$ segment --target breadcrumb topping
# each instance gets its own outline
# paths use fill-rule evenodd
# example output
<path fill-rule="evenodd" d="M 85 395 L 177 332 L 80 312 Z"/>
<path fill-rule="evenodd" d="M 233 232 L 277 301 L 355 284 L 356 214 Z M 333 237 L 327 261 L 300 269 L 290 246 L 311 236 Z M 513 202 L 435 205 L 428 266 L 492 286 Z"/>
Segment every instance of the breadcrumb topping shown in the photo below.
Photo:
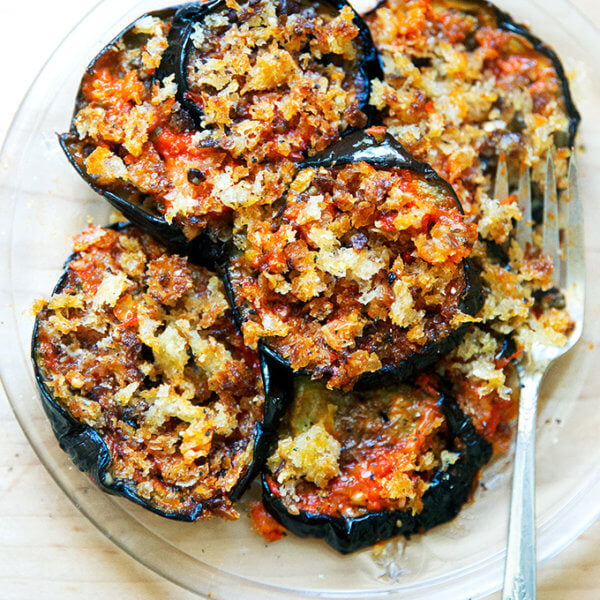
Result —
<path fill-rule="evenodd" d="M 261 419 L 264 400 L 257 356 L 245 347 L 233 324 L 221 282 L 213 273 L 189 263 L 185 258 L 170 253 L 132 225 L 118 231 L 91 226 L 75 239 L 76 254 L 70 261 L 62 285 L 38 314 L 36 359 L 51 396 L 76 419 L 94 428 L 106 443 L 111 456 L 110 477 L 133 486 L 139 496 L 164 511 L 182 514 L 192 513 L 199 504 L 203 506 L 202 518 L 216 514 L 229 518 L 237 518 L 228 496 L 251 462 L 257 422 Z"/>
<path fill-rule="evenodd" d="M 261 338 L 288 360 L 294 370 L 306 369 L 315 377 L 327 377 L 329 387 L 350 388 L 361 374 L 381 369 L 385 365 L 397 365 L 411 354 L 419 353 L 426 343 L 446 336 L 461 323 L 460 305 L 466 285 L 463 261 L 470 253 L 477 235 L 474 226 L 466 222 L 453 195 L 441 182 L 434 183 L 412 170 L 376 168 L 363 162 L 339 168 L 310 169 L 300 172 L 292 184 L 284 208 L 274 207 L 277 217 L 270 213 L 236 221 L 240 254 L 233 262 L 229 275 L 244 322 L 242 326 L 245 342 L 254 347 Z"/>
<path fill-rule="evenodd" d="M 209 227 L 214 237 L 227 238 L 233 211 L 256 204 L 269 205 L 282 195 L 294 174 L 294 164 L 304 156 L 326 148 L 348 128 L 365 126 L 366 118 L 359 108 L 368 84 L 359 67 L 364 51 L 352 10 L 347 6 L 337 10 L 324 3 L 299 2 L 288 15 L 284 3 L 263 0 L 217 9 L 195 25 L 187 66 L 189 90 L 185 96 L 202 114 L 199 131 L 185 108 L 176 99 L 179 90 L 173 73 L 157 82 L 155 75 L 166 46 L 172 19 L 142 18 L 114 45 L 105 50 L 84 76 L 72 134 L 66 143 L 77 164 L 101 186 L 164 217 L 168 222 L 181 228 L 190 240 Z"/>
<path fill-rule="evenodd" d="M 519 248 L 514 240 L 514 225 L 522 218 L 515 195 L 502 200 L 493 197 L 493 184 L 498 157 L 505 156 L 510 177 L 515 182 L 522 167 L 531 167 L 534 204 L 545 186 L 545 161 L 548 153 L 554 153 L 559 188 L 565 188 L 569 118 L 559 76 L 550 58 L 534 48 L 531 42 L 518 33 L 499 29 L 493 10 L 479 3 L 470 10 L 448 0 L 387 0 L 365 18 L 383 62 L 385 79 L 374 83 L 370 101 L 383 112 L 383 121 L 390 132 L 420 159 L 431 164 L 454 187 L 470 222 L 475 223 L 481 241 L 474 244 L 473 257 L 479 267 L 486 298 L 478 323 L 456 351 L 437 370 L 454 381 L 456 396 L 481 431 L 501 449 L 506 447 L 508 421 L 515 417 L 515 395 L 509 391 L 515 375 L 511 361 L 498 359 L 504 337 L 511 338 L 516 344 L 513 360 L 538 341 L 563 345 L 572 326 L 565 308 L 549 308 L 543 294 L 551 296 L 552 266 L 550 259 L 541 255 L 538 243 L 531 248 Z M 489 245 L 503 248 L 509 259 L 504 262 L 489 253 Z"/>
<path fill-rule="evenodd" d="M 445 420 L 437 402 L 438 398 L 420 389 L 403 385 L 365 393 L 345 393 L 327 390 L 322 383 L 300 378 L 296 380 L 294 401 L 281 429 L 278 447 L 268 460 L 271 491 L 282 499 L 291 513 L 296 514 L 301 510 L 334 516 L 356 517 L 381 510 L 412 510 L 414 514 L 422 511 L 422 498 L 432 474 L 443 465 L 452 465 L 459 456 L 444 449 Z"/>

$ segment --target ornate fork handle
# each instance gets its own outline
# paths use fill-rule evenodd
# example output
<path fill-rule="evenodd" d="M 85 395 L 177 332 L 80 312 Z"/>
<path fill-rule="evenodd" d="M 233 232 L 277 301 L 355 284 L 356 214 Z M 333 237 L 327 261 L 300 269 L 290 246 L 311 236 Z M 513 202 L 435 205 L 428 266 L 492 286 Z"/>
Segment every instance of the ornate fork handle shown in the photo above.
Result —
<path fill-rule="evenodd" d="M 533 370 L 524 370 L 521 374 L 521 390 L 511 502 L 509 530 L 509 539 L 505 569 L 502 600 L 536 600 L 536 542 L 535 519 L 535 436 L 538 392 L 548 363 L 533 365 Z"/>

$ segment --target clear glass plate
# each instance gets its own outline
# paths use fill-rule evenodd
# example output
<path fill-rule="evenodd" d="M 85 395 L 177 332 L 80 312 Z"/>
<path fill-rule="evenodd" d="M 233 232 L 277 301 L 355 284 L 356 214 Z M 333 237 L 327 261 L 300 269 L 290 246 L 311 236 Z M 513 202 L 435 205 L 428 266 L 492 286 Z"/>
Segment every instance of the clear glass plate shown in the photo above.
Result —
<path fill-rule="evenodd" d="M 168 5 L 166 1 L 104 0 L 81 22 L 56 51 L 31 88 L 11 128 L 0 161 L 0 333 L 0 373 L 10 401 L 20 423 L 43 464 L 72 501 L 105 535 L 146 566 L 183 587 L 212 598 L 253 600 L 313 596 L 327 598 L 474 598 L 500 588 L 508 508 L 510 457 L 499 457 L 485 469 L 476 497 L 453 522 L 407 542 L 391 541 L 376 559 L 370 549 L 344 558 L 321 542 L 289 536 L 268 546 L 253 532 L 243 506 L 241 521 L 230 523 L 216 520 L 191 524 L 172 522 L 149 513 L 129 502 L 100 493 L 72 464 L 57 444 L 38 400 L 29 359 L 30 336 L 33 322 L 30 309 L 35 298 L 49 295 L 69 253 L 72 235 L 83 228 L 91 216 L 97 224 L 108 221 L 109 205 L 92 193 L 71 168 L 59 148 L 55 134 L 68 128 L 75 93 L 85 65 L 117 32 L 143 12 Z M 502 0 L 498 3 L 518 20 L 529 23 L 536 34 L 553 46 L 574 78 L 573 89 L 583 120 L 579 141 L 584 151 L 578 156 L 584 202 L 588 276 L 588 303 L 584 340 L 550 372 L 543 389 L 538 426 L 537 477 L 538 557 L 544 562 L 577 537 L 600 514 L 600 415 L 597 392 L 600 387 L 600 370 L 591 367 L 599 357 L 600 283 L 593 275 L 600 266 L 600 238 L 594 228 L 600 221 L 600 204 L 595 197 L 600 186 L 600 87 L 598 83 L 600 34 L 565 0 Z"/>

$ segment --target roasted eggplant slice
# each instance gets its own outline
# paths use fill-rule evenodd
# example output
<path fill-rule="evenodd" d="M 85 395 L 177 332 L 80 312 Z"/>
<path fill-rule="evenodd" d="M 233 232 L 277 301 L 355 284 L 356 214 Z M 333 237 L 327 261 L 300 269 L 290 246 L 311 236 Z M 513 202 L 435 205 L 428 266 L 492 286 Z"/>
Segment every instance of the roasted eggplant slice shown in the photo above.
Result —
<path fill-rule="evenodd" d="M 570 319 L 566 311 L 542 308 L 536 303 L 536 290 L 550 288 L 552 267 L 540 251 L 520 246 L 515 238 L 515 225 L 522 217 L 516 195 L 503 197 L 494 192 L 499 157 L 505 156 L 511 191 L 516 189 L 523 166 L 530 170 L 535 221 L 544 194 L 546 157 L 554 156 L 558 188 L 566 184 L 567 165 L 579 121 L 563 68 L 555 53 L 527 30 L 488 2 L 477 0 L 386 0 L 365 17 L 384 66 L 385 80 L 373 82 L 372 100 L 380 111 L 383 126 L 419 160 L 429 163 L 455 189 L 469 221 L 477 224 L 479 239 L 475 244 L 471 260 L 477 265 L 486 301 L 479 315 L 483 326 L 472 328 L 455 353 L 436 367 L 454 386 L 453 390 L 465 413 L 471 416 L 474 424 L 500 452 L 508 447 L 512 433 L 510 423 L 518 406 L 512 388 L 511 368 L 495 357 L 499 348 L 493 335 L 512 336 L 521 349 L 537 339 L 567 339 Z"/>
<path fill-rule="evenodd" d="M 550 62 L 540 65 L 542 70 L 547 64 L 554 73 L 545 82 L 543 77 L 538 80 L 543 82 L 545 89 L 535 90 L 534 105 L 537 101 L 538 106 L 549 102 L 551 95 L 566 113 L 568 120 L 567 130 L 562 132 L 558 131 L 554 132 L 554 140 L 557 147 L 574 147 L 577 131 L 581 118 L 573 100 L 569 83 L 562 64 L 554 50 L 533 34 L 527 26 L 516 22 L 510 15 L 487 0 L 452 0 L 451 4 L 456 8 L 465 10 L 471 14 L 476 14 L 484 26 L 497 28 L 509 34 L 509 39 L 504 41 L 506 47 L 511 48 L 520 47 L 522 53 L 530 51 L 533 55 L 537 54 L 540 58 L 544 57 Z M 518 116 L 515 116 L 514 121 L 510 120 L 513 127 L 519 128 Z M 558 81 L 551 81 L 554 77 Z"/>
<path fill-rule="evenodd" d="M 299 379 L 294 401 L 282 425 L 277 449 L 268 459 L 269 470 L 263 477 L 263 502 L 272 515 L 288 529 L 300 536 L 322 538 L 339 552 L 349 553 L 390 538 L 424 531 L 454 518 L 470 496 L 479 471 L 491 456 L 491 446 L 480 436 L 452 398 L 439 394 L 428 385 L 421 387 L 403 385 L 361 393 L 344 393 L 326 390 L 322 383 Z"/>
<path fill-rule="evenodd" d="M 290 394 L 287 383 L 267 361 L 245 346 L 233 323 L 221 283 L 215 275 L 166 250 L 134 226 L 125 225 L 114 229 L 91 227 L 75 238 L 75 252 L 52 296 L 38 314 L 32 343 L 32 357 L 43 404 L 61 446 L 102 489 L 128 498 L 163 516 L 188 521 L 214 516 L 238 518 L 232 505 L 263 465 L 279 416 Z"/>
<path fill-rule="evenodd" d="M 178 88 L 177 98 L 195 120 L 198 129 L 217 129 L 224 124 L 219 139 L 219 145 L 226 143 L 223 134 L 233 139 L 233 133 L 247 123 L 249 114 L 256 111 L 257 105 L 279 100 L 273 97 L 273 89 L 283 87 L 303 96 L 307 107 L 317 106 L 313 99 L 314 87 L 306 80 L 288 78 L 288 71 L 297 68 L 295 56 L 301 51 L 307 51 L 302 68 L 305 74 L 322 71 L 323 67 L 340 68 L 344 73 L 343 87 L 353 88 L 353 104 L 347 106 L 349 122 L 322 122 L 325 128 L 313 133 L 323 140 L 310 145 L 307 137 L 298 133 L 315 127 L 313 110 L 303 112 L 295 111 L 294 117 L 279 114 L 278 130 L 261 136 L 261 147 L 255 149 L 257 160 L 272 158 L 283 150 L 286 157 L 292 147 L 295 154 L 323 148 L 343 134 L 368 124 L 374 108 L 369 104 L 371 78 L 382 77 L 382 70 L 367 27 L 345 0 L 320 0 L 312 3 L 307 0 L 245 2 L 235 11 L 223 0 L 185 5 L 176 13 L 169 38 L 169 48 L 165 51 L 157 76 L 162 79 L 174 73 Z M 237 103 L 234 111 L 228 113 L 226 123 L 215 114 L 215 104 L 235 99 Z M 220 60 L 227 60 L 230 71 L 225 78 L 218 72 Z M 250 149 L 233 147 L 234 152 L 244 153 Z M 244 43 L 244 57 L 240 56 L 240 41 Z M 237 82 L 227 91 L 232 75 Z M 352 118 L 358 115 L 357 110 L 364 114 L 358 120 Z M 254 51 L 247 59 L 248 47 Z M 285 139 L 285 150 L 281 145 Z"/>
<path fill-rule="evenodd" d="M 189 4 L 177 9 L 147 14 L 130 26 L 90 64 L 82 81 L 70 132 L 60 137 L 62 147 L 81 176 L 131 220 L 175 248 L 187 253 L 184 243 L 205 233 L 214 245 L 228 239 L 234 211 L 273 202 L 281 196 L 295 173 L 295 165 L 304 156 L 323 150 L 345 133 L 368 123 L 370 76 L 383 76 L 366 27 L 347 4 L 337 1 L 316 3 L 261 0 L 229 8 L 223 3 Z"/>
<path fill-rule="evenodd" d="M 432 364 L 458 343 L 483 302 L 475 273 L 468 259 L 478 232 L 465 219 L 453 189 L 428 166 L 415 160 L 388 135 L 381 141 L 359 131 L 304 163 L 281 206 L 276 205 L 260 217 L 248 220 L 244 229 L 235 234 L 238 246 L 226 271 L 226 285 L 246 342 L 253 347 L 260 341 L 265 351 L 285 365 L 316 378 L 327 378 L 329 388 L 381 386 L 384 379 L 398 381 Z"/>
<path fill-rule="evenodd" d="M 154 178 L 148 173 L 146 187 L 126 174 L 127 168 L 121 158 L 109 149 L 117 142 L 125 142 L 126 121 L 133 106 L 139 105 L 158 65 L 176 7 L 145 14 L 114 38 L 92 61 L 86 70 L 78 93 L 71 131 L 59 136 L 60 145 L 78 174 L 98 193 L 104 196 L 110 203 L 133 223 L 150 231 L 163 243 L 173 248 L 183 248 L 188 241 L 179 228 L 171 226 L 148 200 L 149 194 L 160 193 L 161 173 L 157 172 Z M 132 117 L 129 127 L 128 154 L 140 154 L 132 146 L 147 136 L 148 131 L 140 118 L 139 123 L 145 131 L 134 132 L 135 123 Z M 169 117 L 170 108 L 165 105 L 161 116 L 163 121 Z M 96 168 L 87 164 L 91 154 L 93 163 L 96 158 Z M 151 167 L 151 161 L 146 160 L 146 166 Z M 113 129 L 112 137 L 108 129 Z"/>
<path fill-rule="evenodd" d="M 506 240 L 512 220 L 516 217 L 515 209 L 509 202 L 492 213 L 490 201 L 498 157 L 504 155 L 515 180 L 523 163 L 532 168 L 532 183 L 543 186 L 543 164 L 548 153 L 555 153 L 559 183 L 566 172 L 566 160 L 574 143 L 580 116 L 574 104 L 562 64 L 553 50 L 507 14 L 485 0 L 422 0 L 416 9 L 412 0 L 387 0 L 365 17 L 384 66 L 385 80 L 373 82 L 372 100 L 380 111 L 383 125 L 420 160 L 430 163 L 438 173 L 452 184 L 467 214 L 482 218 L 481 235 L 500 244 Z M 487 225 L 496 216 L 497 226 Z"/>
<path fill-rule="evenodd" d="M 523 355 L 523 339 L 517 341 L 514 337 L 500 334 L 482 325 L 475 325 L 467 333 L 460 345 L 436 366 L 436 371 L 443 375 L 444 381 L 458 402 L 462 410 L 472 421 L 474 426 L 493 447 L 495 454 L 509 450 L 514 431 L 512 424 L 517 417 L 520 391 L 519 379 L 515 362 Z M 556 328 L 557 323 L 553 323 L 547 331 L 557 336 Z"/>

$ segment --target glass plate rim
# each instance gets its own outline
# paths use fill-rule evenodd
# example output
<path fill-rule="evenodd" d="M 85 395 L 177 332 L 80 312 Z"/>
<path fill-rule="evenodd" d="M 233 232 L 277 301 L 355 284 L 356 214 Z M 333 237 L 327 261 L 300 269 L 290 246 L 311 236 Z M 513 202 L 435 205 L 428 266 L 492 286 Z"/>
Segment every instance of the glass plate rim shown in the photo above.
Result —
<path fill-rule="evenodd" d="M 75 492 L 67 488 L 45 458 L 42 448 L 38 447 L 31 434 L 30 426 L 10 393 L 10 388 L 3 364 L 0 363 L 0 383 L 20 426 L 39 459 L 55 482 L 81 513 L 115 545 L 152 571 L 159 574 L 166 579 L 202 597 L 210 597 L 183 582 L 161 566 L 159 561 L 153 561 L 139 555 L 131 543 L 127 543 L 112 534 L 110 528 L 94 517 L 91 511 L 77 500 Z M 578 518 L 576 526 L 569 529 L 568 533 L 562 536 L 556 535 L 555 541 L 538 560 L 538 564 L 543 564 L 560 552 L 600 517 L 600 503 L 596 503 L 595 511 L 591 498 L 600 497 L 600 468 L 585 488 L 581 489 L 569 502 L 571 506 L 592 506 L 589 510 L 576 511 L 585 518 Z M 40 84 L 40 80 L 58 55 L 84 25 L 93 19 L 94 15 L 108 5 L 113 0 L 99 0 L 73 27 L 48 58 L 21 101 L 7 132 L 0 154 L 0 165 L 3 166 L 12 144 L 18 122 L 28 105 L 30 92 Z M 262 592 L 264 598 L 276 598 L 282 591 L 289 597 L 305 598 L 309 597 L 326 598 L 360 598 L 352 593 L 298 592 L 281 587 L 254 581 L 238 575 L 224 573 L 217 568 L 204 563 L 200 568 L 217 574 L 225 589 L 236 579 L 246 587 Z M 578 38 L 599 38 L 600 32 L 585 17 L 581 11 L 567 0 L 556 0 L 555 4 L 568 6 L 574 19 L 579 21 Z M 498 566 L 499 561 L 503 562 L 505 552 L 500 552 L 454 572 L 452 583 L 456 583 L 465 573 L 489 572 L 487 567 Z M 159 546 L 165 546 L 186 560 L 196 561 L 192 557 L 152 532 L 153 542 Z M 477 597 L 499 590 L 500 580 L 499 576 L 496 581 L 485 586 L 480 585 L 476 592 Z M 9 253 L 5 252 L 3 262 L 8 263 L 8 269 L 3 270 L 2 280 L 9 281 L 11 270 Z M 383 597 L 394 598 L 394 590 L 368 592 L 370 597 Z M 10 232 L 0 231 L 1 246 L 10 246 Z M 417 591 L 423 585 L 419 582 L 403 587 L 403 592 Z M 3 339 L 8 342 L 7 323 L 1 322 L 0 329 Z M 436 588 L 446 577 L 428 580 Z M 112 504 L 112 509 L 132 517 L 119 506 Z M 559 523 L 550 523 L 545 529 L 559 529 Z M 6 173 L 0 173 L 0 183 L 7 179 Z M 534 4 L 541 8 L 539 0 L 530 0 Z M 0 214 L 6 212 L 6 206 L 1 205 Z M 139 0 L 135 7 L 143 4 Z M 123 15 L 113 23 L 123 19 Z M 12 298 L 12 288 L 8 294 Z"/>

